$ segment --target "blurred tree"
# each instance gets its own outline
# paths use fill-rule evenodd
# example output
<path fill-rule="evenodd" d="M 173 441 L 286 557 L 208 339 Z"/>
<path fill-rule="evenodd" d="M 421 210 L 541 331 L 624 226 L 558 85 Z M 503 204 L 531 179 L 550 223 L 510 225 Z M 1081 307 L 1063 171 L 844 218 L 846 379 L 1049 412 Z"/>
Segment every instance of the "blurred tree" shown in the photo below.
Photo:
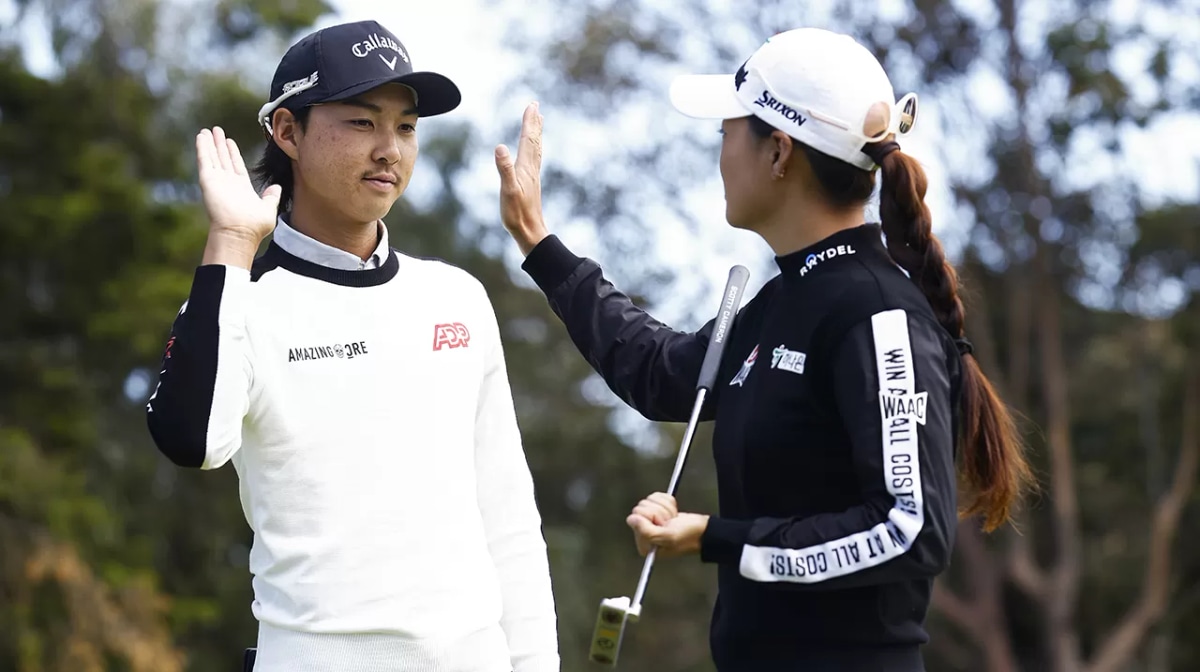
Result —
<path fill-rule="evenodd" d="M 4 38 L 0 58 L 0 280 L 0 529 L 0 668 L 33 671 L 222 669 L 235 661 L 250 624 L 245 572 L 229 571 L 231 549 L 246 536 L 230 474 L 192 481 L 166 468 L 148 442 L 142 412 L 148 378 L 142 368 L 156 366 L 167 327 L 187 293 L 207 228 L 196 206 L 190 138 L 201 118 L 171 105 L 199 82 L 252 110 L 257 98 L 230 76 L 209 75 L 195 52 L 188 63 L 170 45 L 204 30 L 200 22 L 182 36 L 162 28 L 181 25 L 180 7 L 148 1 L 20 0 L 16 22 L 0 31 Z M 280 12 L 275 3 L 263 1 L 210 5 L 212 11 L 235 6 L 267 32 L 310 24 L 328 8 L 321 2 L 292 3 L 293 12 Z M 44 80 L 25 71 L 18 42 L 24 19 L 33 14 L 48 18 L 55 75 Z M 255 36 L 247 33 L 229 36 L 227 45 Z M 196 511 L 205 511 L 205 524 L 197 525 Z"/>
<path fill-rule="evenodd" d="M 154 203 L 144 179 L 167 170 L 153 144 L 130 136 L 153 111 L 153 97 L 125 77 L 103 86 L 84 72 L 69 73 L 57 82 L 44 82 L 25 73 L 15 54 L 7 50 L 0 65 L 0 158 L 4 223 L 0 231 L 0 295 L 6 317 L 0 325 L 0 471 L 0 544 L 4 557 L 3 592 L 14 599 L 1 601 L 0 656 L 23 670 L 105 670 L 105 656 L 116 656 L 138 671 L 183 669 L 160 620 L 164 605 L 145 543 L 131 544 L 120 504 L 126 482 L 111 477 L 119 452 L 105 445 L 104 410 L 111 407 L 132 364 L 150 352 L 145 323 L 129 322 L 128 300 L 151 306 L 187 280 L 169 266 L 189 222 L 186 212 L 174 205 Z M 125 600 L 136 592 L 148 593 L 150 600 Z"/>
<path fill-rule="evenodd" d="M 16 44 L 7 45 L 0 63 L 0 201 L 4 214 L 0 245 L 0 443 L 0 668 L 22 672 L 229 669 L 255 637 L 247 561 L 249 538 L 231 468 L 208 474 L 177 469 L 156 453 L 145 431 L 143 410 L 170 323 L 187 294 L 207 228 L 196 200 L 191 138 L 196 128 L 220 124 L 239 142 L 248 160 L 261 149 L 261 136 L 252 116 L 262 97 L 248 89 L 238 56 L 278 47 L 329 9 L 321 2 L 217 1 L 190 6 L 81 0 L 24 0 L 20 8 L 51 16 L 58 75 L 46 80 L 27 73 Z M 516 285 L 503 262 L 479 252 L 495 229 L 490 222 L 471 223 L 454 185 L 469 153 L 485 152 L 467 127 L 433 122 L 424 138 L 421 181 L 434 182 L 432 203 L 418 208 L 402 200 L 388 218 L 394 245 L 408 253 L 441 257 L 474 273 L 490 289 L 506 338 L 509 371 L 549 540 L 566 669 L 582 669 L 599 599 L 631 590 L 641 565 L 622 520 L 637 498 L 667 482 L 673 451 L 644 459 L 614 436 L 593 376 L 559 330 L 540 292 Z M 682 594 L 651 590 L 646 608 L 672 605 L 671 628 L 659 641 L 677 645 L 676 659 L 704 662 L 686 643 L 703 638 L 707 591 Z M 179 53 L 164 41 L 214 45 L 211 51 Z M 634 653 L 651 651 L 653 641 L 631 644 Z"/>
<path fill-rule="evenodd" d="M 949 207 L 935 227 L 958 251 L 968 298 L 968 330 L 984 367 L 1027 420 L 1031 453 L 1047 488 L 1022 511 L 1020 531 L 981 537 L 976 520 L 963 521 L 954 567 L 937 585 L 930 670 L 1109 672 L 1140 664 L 1159 671 L 1200 667 L 1200 650 L 1171 634 L 1197 621 L 1193 590 L 1200 547 L 1189 538 L 1177 539 L 1184 515 L 1194 516 L 1199 369 L 1188 345 L 1195 342 L 1195 311 L 1180 308 L 1199 283 L 1196 191 L 1164 200 L 1157 181 L 1133 161 L 1149 130 L 1167 134 L 1173 124 L 1196 126 L 1197 56 L 1187 43 L 1200 25 L 1195 1 L 1186 12 L 1172 3 L 1066 2 L 1049 8 L 1013 0 L 965 4 L 932 0 L 886 3 L 846 0 L 819 7 L 779 1 L 746 4 L 696 3 L 677 8 L 633 0 L 589 0 L 555 12 L 560 24 L 549 34 L 522 20 L 513 21 L 511 42 L 537 57 L 521 87 L 539 92 L 548 122 L 578 138 L 581 127 L 610 139 L 583 159 L 574 152 L 547 166 L 546 190 L 568 216 L 603 229 L 607 264 L 640 288 L 665 280 L 640 268 L 646 256 L 632 253 L 662 211 L 688 219 L 689 202 L 715 186 L 716 142 L 695 134 L 695 124 L 667 122 L 665 93 L 671 75 L 681 71 L 729 72 L 769 35 L 804 24 L 849 31 L 880 55 L 900 94 L 915 89 L 923 98 L 922 132 L 936 131 Z M 678 592 L 701 589 L 694 577 L 660 571 L 656 581 Z M 624 660 L 640 669 L 677 669 L 653 653 Z M 661 306 L 688 283 L 666 282 L 649 295 Z M 639 638 L 658 636 L 650 620 L 638 626 Z M 552 10 L 523 3 L 521 16 Z"/>
<path fill-rule="evenodd" d="M 770 33 L 805 22 L 849 29 L 878 49 L 900 89 L 922 93 L 925 126 L 941 131 L 955 226 L 937 225 L 949 239 L 960 240 L 972 339 L 987 370 L 1030 421 L 1030 439 L 1049 491 L 1026 510 L 1021 535 L 977 536 L 974 521 L 964 522 L 956 564 L 939 585 L 930 670 L 1190 670 L 1199 666 L 1200 544 L 1177 530 L 1196 512 L 1196 362 L 1190 350 L 1200 331 L 1196 197 L 1156 198 L 1126 144 L 1171 118 L 1195 121 L 1197 55 L 1185 42 L 1200 15 L 1196 8 L 1071 2 L 1050 13 L 1031 3 L 888 3 L 842 0 L 826 9 L 781 2 L 666 5 L 623 0 L 557 4 L 511 3 L 522 12 L 556 17 L 551 35 L 517 34 L 512 43 L 541 58 L 526 82 L 576 150 L 547 165 L 546 194 L 569 217 L 603 227 L 604 263 L 650 306 L 708 296 L 700 283 L 677 283 L 647 262 L 646 239 L 669 220 L 720 219 L 689 205 L 715 176 L 715 136 L 662 113 L 667 79 L 680 65 L 726 72 Z M 203 474 L 179 470 L 157 456 L 144 431 L 143 406 L 169 324 L 187 292 L 206 229 L 196 202 L 190 138 L 197 127 L 221 124 L 253 155 L 261 137 L 251 114 L 262 98 L 247 87 L 264 60 L 329 9 L 320 1 L 212 0 L 187 6 L 143 0 L 18 0 L 18 7 L 50 17 L 58 74 L 45 80 L 28 73 L 14 44 L 0 44 L 0 529 L 0 670 L 226 670 L 254 637 L 246 556 L 249 539 L 231 470 Z M 468 155 L 491 153 L 469 129 L 438 124 L 422 145 L 431 169 L 415 179 L 439 181 L 430 205 L 399 204 L 387 219 L 397 248 L 464 266 L 487 285 L 500 316 L 519 415 L 550 543 L 565 670 L 582 670 L 599 599 L 632 591 L 641 567 L 622 520 L 635 500 L 666 485 L 681 428 L 643 424 L 645 437 L 618 438 L 610 396 L 577 354 L 540 295 L 488 254 L 498 224 L 470 221 L 456 187 Z M 710 566 L 664 561 L 654 572 L 642 622 L 629 630 L 623 669 L 708 670 L 707 620 L 716 586 Z M 711 460 L 694 456 L 679 494 L 691 509 L 715 509 Z M 715 307 L 697 301 L 684 328 L 698 326 Z M 0 28 L 3 40 L 19 34 L 20 23 Z M 706 428 L 696 438 L 698 454 L 710 442 Z M 179 43 L 210 45 L 212 49 L 173 49 Z"/>

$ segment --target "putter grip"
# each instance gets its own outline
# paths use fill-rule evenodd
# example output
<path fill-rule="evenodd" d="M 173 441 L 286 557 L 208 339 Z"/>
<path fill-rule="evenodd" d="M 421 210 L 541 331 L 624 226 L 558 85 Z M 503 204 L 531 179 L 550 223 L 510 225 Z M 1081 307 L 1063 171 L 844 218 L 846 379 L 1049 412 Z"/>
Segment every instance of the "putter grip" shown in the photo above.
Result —
<path fill-rule="evenodd" d="M 696 389 L 712 390 L 725 347 L 731 328 L 749 279 L 749 272 L 744 266 L 736 265 L 731 268 L 718 313 L 702 365 Z"/>

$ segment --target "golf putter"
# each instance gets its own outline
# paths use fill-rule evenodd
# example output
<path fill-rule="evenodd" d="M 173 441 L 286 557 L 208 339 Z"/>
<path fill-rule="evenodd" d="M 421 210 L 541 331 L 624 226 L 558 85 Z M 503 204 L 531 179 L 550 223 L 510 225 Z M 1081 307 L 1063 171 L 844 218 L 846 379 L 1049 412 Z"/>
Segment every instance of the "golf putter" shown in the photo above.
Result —
<path fill-rule="evenodd" d="M 681 475 L 707 393 L 713 387 L 733 319 L 737 312 L 749 278 L 749 271 L 740 264 L 731 268 L 714 327 L 702 364 L 697 384 L 695 401 L 677 457 L 667 493 L 673 496 Z M 590 648 L 589 660 L 615 668 L 627 622 L 640 620 L 641 604 L 655 559 L 657 549 L 653 547 L 647 555 L 632 601 L 629 597 L 604 598 L 601 602 Z"/>

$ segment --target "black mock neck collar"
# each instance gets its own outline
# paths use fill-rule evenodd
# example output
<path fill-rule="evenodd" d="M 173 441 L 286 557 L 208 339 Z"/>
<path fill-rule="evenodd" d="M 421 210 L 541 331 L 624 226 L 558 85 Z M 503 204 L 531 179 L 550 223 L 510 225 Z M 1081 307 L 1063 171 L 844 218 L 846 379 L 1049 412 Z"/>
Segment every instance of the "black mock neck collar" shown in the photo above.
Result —
<path fill-rule="evenodd" d="M 369 287 L 381 285 L 395 277 L 399 269 L 399 259 L 394 249 L 389 249 L 387 257 L 381 266 L 362 270 L 340 270 L 317 264 L 290 254 L 272 241 L 261 258 L 263 263 L 272 267 L 280 267 L 299 275 L 347 287 Z"/>
<path fill-rule="evenodd" d="M 798 251 L 775 257 L 775 261 L 785 278 L 792 277 L 809 277 L 816 273 L 823 272 L 851 261 L 863 254 L 888 256 L 881 238 L 881 231 L 878 224 L 865 224 L 860 226 L 842 230 Z"/>

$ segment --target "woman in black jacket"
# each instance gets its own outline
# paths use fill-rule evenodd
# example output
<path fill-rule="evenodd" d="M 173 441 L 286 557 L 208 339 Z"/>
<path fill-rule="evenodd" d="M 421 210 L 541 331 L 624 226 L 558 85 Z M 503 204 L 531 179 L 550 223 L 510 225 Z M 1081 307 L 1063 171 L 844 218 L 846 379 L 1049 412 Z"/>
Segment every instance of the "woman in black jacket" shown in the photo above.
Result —
<path fill-rule="evenodd" d="M 674 497 L 655 492 L 637 505 L 627 519 L 641 553 L 657 546 L 660 557 L 691 554 L 718 565 L 719 593 L 711 630 L 711 652 L 719 670 L 920 672 L 925 617 L 934 580 L 950 561 L 958 510 L 956 458 L 960 456 L 969 496 L 962 515 L 981 514 L 989 532 L 1004 523 L 1030 475 L 1011 417 L 971 355 L 955 273 L 931 229 L 930 213 L 923 201 L 927 180 L 918 162 L 900 151 L 895 138 L 912 129 L 917 101 L 912 93 L 896 101 L 890 82 L 875 57 L 848 36 L 815 29 L 798 29 L 771 37 L 732 75 L 682 77 L 670 89 L 673 105 L 688 116 L 722 120 L 721 166 L 729 224 L 758 233 L 773 247 L 779 272 L 736 317 L 719 374 L 701 417 L 715 421 L 713 445 L 718 477 L 720 515 L 679 512 Z M 503 145 L 497 148 L 503 222 L 526 256 L 523 267 L 541 288 L 580 351 L 620 398 L 652 420 L 687 421 L 713 321 L 694 333 L 677 332 L 640 309 L 606 280 L 596 262 L 578 257 L 544 227 L 540 202 L 540 116 L 533 105 L 526 111 L 520 155 L 514 163 Z M 863 207 L 873 193 L 880 170 L 880 224 L 863 223 Z"/>

